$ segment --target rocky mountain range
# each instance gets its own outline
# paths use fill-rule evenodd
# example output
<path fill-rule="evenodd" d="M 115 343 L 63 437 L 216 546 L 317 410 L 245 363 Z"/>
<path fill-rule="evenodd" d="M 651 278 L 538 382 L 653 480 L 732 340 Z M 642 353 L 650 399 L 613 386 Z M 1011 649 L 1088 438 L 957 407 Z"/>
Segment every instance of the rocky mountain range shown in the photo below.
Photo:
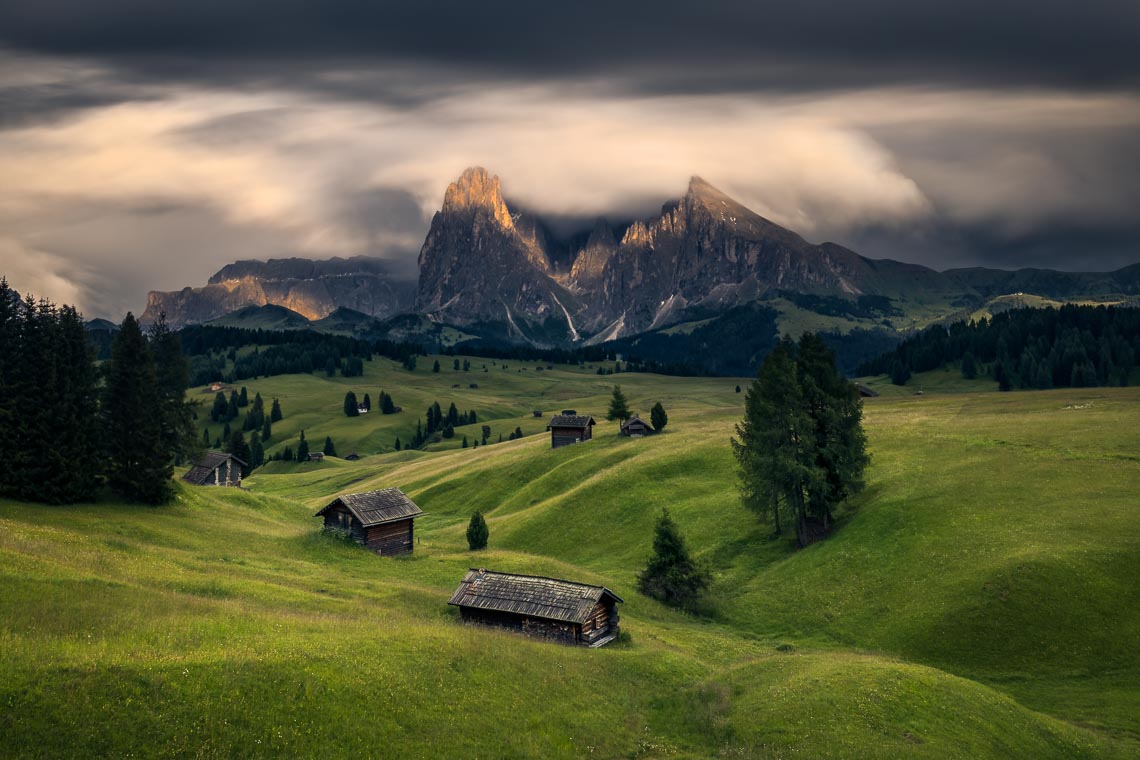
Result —
<path fill-rule="evenodd" d="M 205 287 L 170 292 L 150 291 L 142 322 L 152 322 L 163 312 L 173 327 L 207 322 L 250 306 L 274 305 L 282 306 L 311 320 L 324 318 L 339 308 L 346 308 L 378 318 L 385 318 L 410 310 L 415 302 L 415 281 L 395 274 L 387 261 L 368 257 L 354 257 L 346 259 L 312 260 L 297 258 L 241 261 L 225 266 L 211 277 Z"/>
<path fill-rule="evenodd" d="M 617 221 L 602 218 L 572 234 L 559 234 L 539 216 L 506 201 L 500 178 L 474 166 L 449 185 L 420 250 L 418 282 L 397 276 L 385 261 L 363 257 L 322 261 L 287 259 L 236 262 L 218 271 L 204 288 L 149 294 L 144 321 L 163 311 L 175 326 L 211 320 L 244 309 L 273 303 L 316 322 L 339 310 L 383 319 L 413 312 L 428 324 L 456 326 L 468 334 L 540 345 L 598 344 L 659 331 L 674 332 L 688 323 L 704 327 L 732 311 L 734 328 L 741 331 L 741 315 L 761 307 L 780 315 L 779 330 L 795 329 L 806 312 L 812 329 L 850 330 L 852 325 L 890 335 L 943 318 L 966 316 L 991 297 L 1024 291 L 1058 299 L 1140 294 L 1140 265 L 1105 274 L 1020 270 L 965 269 L 942 272 L 898 261 L 867 258 L 834 243 L 814 244 L 753 212 L 701 178 L 693 176 L 685 193 L 649 218 Z"/>

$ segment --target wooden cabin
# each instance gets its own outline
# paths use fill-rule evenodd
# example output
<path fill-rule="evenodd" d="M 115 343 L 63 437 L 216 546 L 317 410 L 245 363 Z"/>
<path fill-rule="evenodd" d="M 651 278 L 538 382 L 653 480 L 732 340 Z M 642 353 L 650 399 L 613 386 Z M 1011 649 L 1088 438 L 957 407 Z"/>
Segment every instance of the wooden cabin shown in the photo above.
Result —
<path fill-rule="evenodd" d="M 199 485 L 233 487 L 240 487 L 243 474 L 249 464 L 227 452 L 208 451 L 198 460 L 181 479 L 193 485 Z"/>
<path fill-rule="evenodd" d="M 323 452 L 311 452 L 308 457 L 308 461 L 313 462 L 322 462 L 325 456 Z"/>
<path fill-rule="evenodd" d="M 463 621 L 515 630 L 567 644 L 599 647 L 615 639 L 619 632 L 619 619 L 616 606 L 622 599 L 606 588 L 557 579 L 472 569 L 466 574 L 448 603 L 459 608 Z"/>
<path fill-rule="evenodd" d="M 633 417 L 621 423 L 620 428 L 621 435 L 629 437 L 640 437 L 653 434 L 656 432 L 650 424 L 641 419 L 636 414 Z"/>
<path fill-rule="evenodd" d="M 323 508 L 314 516 L 324 518 L 324 528 L 347 530 L 356 542 L 383 556 L 406 554 L 413 552 L 414 534 L 414 519 L 424 514 L 417 505 L 398 488 L 393 487 L 375 491 L 342 495 Z"/>
<path fill-rule="evenodd" d="M 361 458 L 359 454 L 355 452 L 353 452 L 348 455 L 344 457 L 345 461 L 357 461 Z"/>
<path fill-rule="evenodd" d="M 860 397 L 876 397 L 880 396 L 880 393 L 866 385 L 860 383 L 855 385 Z"/>
<path fill-rule="evenodd" d="M 573 410 L 563 410 L 561 414 L 553 416 L 548 424 L 547 428 L 552 434 L 552 449 L 592 439 L 592 426 L 596 425 L 595 419 L 588 415 L 579 415 Z"/>

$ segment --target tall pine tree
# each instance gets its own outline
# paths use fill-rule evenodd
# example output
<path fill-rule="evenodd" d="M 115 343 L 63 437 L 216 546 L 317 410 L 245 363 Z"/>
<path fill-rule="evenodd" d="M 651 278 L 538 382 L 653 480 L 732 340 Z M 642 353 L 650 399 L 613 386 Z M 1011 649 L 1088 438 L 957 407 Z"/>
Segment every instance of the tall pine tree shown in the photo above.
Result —
<path fill-rule="evenodd" d="M 111 358 L 108 364 L 103 397 L 104 443 L 107 456 L 107 477 L 109 485 L 116 494 L 129 500 L 152 504 L 165 503 L 172 494 L 172 469 L 170 453 L 164 447 L 165 438 L 159 409 L 162 402 L 153 355 L 133 314 L 128 313 L 112 345 Z"/>

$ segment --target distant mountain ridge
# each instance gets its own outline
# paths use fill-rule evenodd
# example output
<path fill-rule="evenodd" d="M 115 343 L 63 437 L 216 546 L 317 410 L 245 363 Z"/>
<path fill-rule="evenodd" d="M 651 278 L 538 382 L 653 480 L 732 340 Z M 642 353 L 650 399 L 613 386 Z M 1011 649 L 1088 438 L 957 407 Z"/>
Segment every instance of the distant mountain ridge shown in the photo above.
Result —
<path fill-rule="evenodd" d="M 896 341 L 908 331 L 973 312 L 993 299 L 1024 291 L 1059 300 L 1140 295 L 1140 264 L 1110 273 L 1074 273 L 1035 269 L 1008 271 L 978 268 L 938 272 L 924 266 L 885 259 L 870 259 L 835 243 L 814 244 L 749 209 L 703 179 L 694 175 L 682 197 L 664 204 L 657 215 L 628 222 L 597 218 L 589 228 L 561 235 L 543 217 L 507 202 L 500 179 L 480 167 L 471 167 L 449 185 L 420 250 L 418 281 L 394 276 L 384 260 L 362 257 L 316 261 L 295 258 L 234 262 L 215 273 L 205 287 L 149 295 L 144 321 L 164 310 L 174 326 L 215 320 L 246 308 L 226 324 L 300 324 L 303 318 L 319 329 L 384 331 L 388 325 L 406 339 L 417 329 L 436 336 L 444 326 L 471 339 L 521 342 L 536 346 L 592 345 L 616 341 L 635 349 L 641 335 L 659 334 L 653 343 L 665 354 L 673 343 L 719 350 L 715 337 L 722 320 L 725 334 L 743 335 L 747 319 L 757 319 L 756 329 L 771 330 L 770 313 L 776 314 L 776 332 L 833 331 L 838 338 L 858 330 L 865 345 Z M 278 313 L 247 308 L 278 305 L 300 316 L 284 318 Z M 678 333 L 700 335 L 700 342 L 674 340 Z M 414 320 L 392 320 L 399 315 L 418 315 Z"/>
<path fill-rule="evenodd" d="M 150 291 L 142 322 L 153 322 L 163 311 L 172 327 L 208 322 L 249 306 L 275 305 L 284 307 L 310 320 L 321 319 L 342 306 L 382 319 L 412 308 L 415 291 L 415 281 L 394 274 L 390 264 L 381 259 L 366 257 L 355 257 L 346 259 L 311 260 L 298 258 L 239 261 L 224 267 L 212 276 L 205 287 L 170 292 Z"/>

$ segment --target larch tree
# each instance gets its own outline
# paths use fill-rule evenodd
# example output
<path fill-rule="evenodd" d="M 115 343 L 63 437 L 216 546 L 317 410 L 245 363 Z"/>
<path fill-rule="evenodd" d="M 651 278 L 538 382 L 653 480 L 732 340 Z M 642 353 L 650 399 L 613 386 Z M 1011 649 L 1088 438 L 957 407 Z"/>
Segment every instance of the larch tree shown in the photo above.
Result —
<path fill-rule="evenodd" d="M 623 422 L 630 418 L 630 412 L 627 400 L 619 385 L 614 385 L 612 394 L 606 417 L 607 421 L 614 421 Z"/>

